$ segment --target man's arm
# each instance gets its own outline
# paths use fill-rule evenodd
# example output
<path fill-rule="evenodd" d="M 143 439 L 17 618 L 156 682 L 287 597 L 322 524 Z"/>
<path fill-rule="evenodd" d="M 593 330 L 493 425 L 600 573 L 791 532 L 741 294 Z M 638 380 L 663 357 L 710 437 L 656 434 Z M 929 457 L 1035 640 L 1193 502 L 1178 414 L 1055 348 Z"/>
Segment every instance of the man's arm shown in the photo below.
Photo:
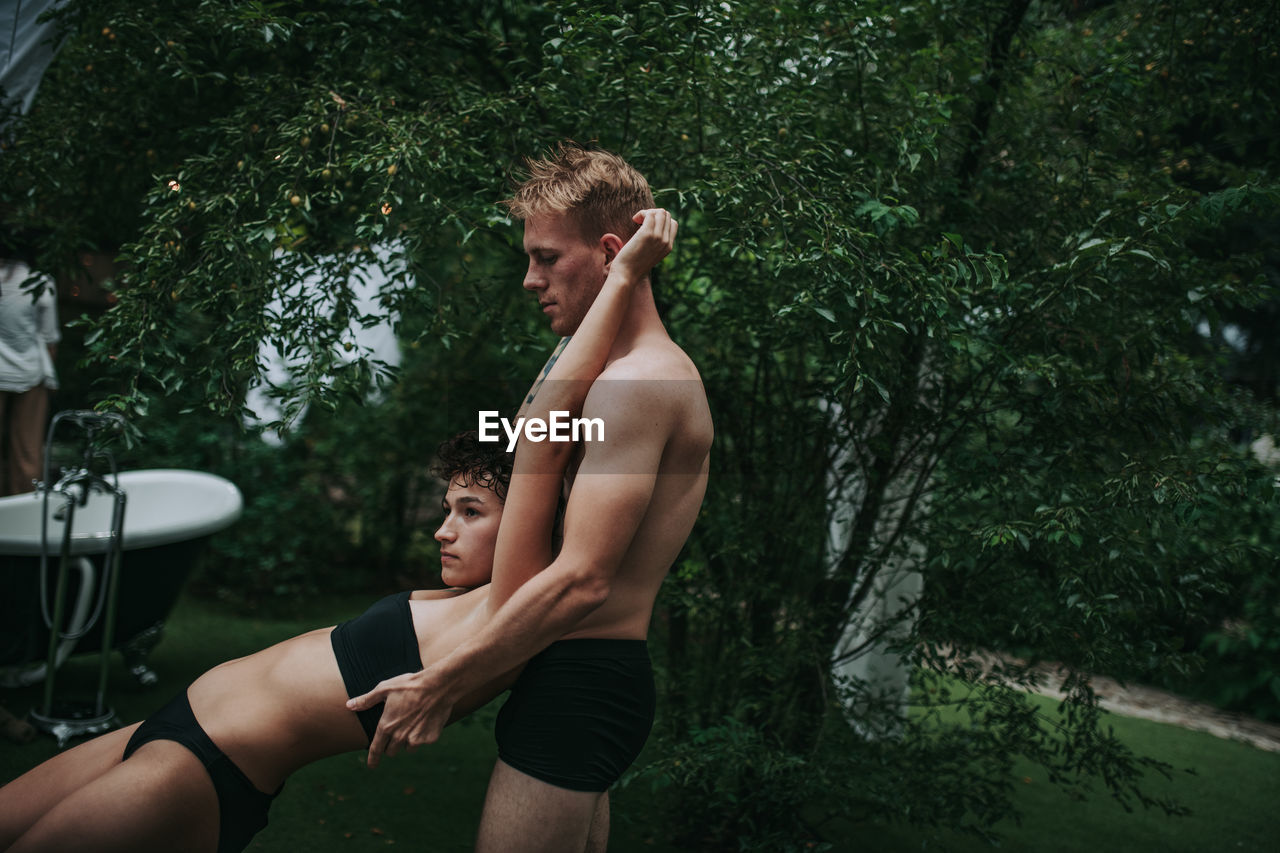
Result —
<path fill-rule="evenodd" d="M 566 508 L 564 542 L 559 556 L 548 567 L 511 592 L 507 601 L 490 599 L 497 610 L 483 629 L 444 658 L 424 670 L 385 681 L 368 694 L 348 701 L 348 708 L 356 711 L 386 701 L 383 717 L 369 749 L 369 766 L 376 766 L 381 754 L 395 755 L 400 749 L 434 742 L 461 701 L 507 673 L 565 634 L 608 598 L 615 573 L 649 507 L 663 450 L 674 425 L 673 405 L 665 397 L 667 382 L 604 379 L 591 388 L 582 415 L 604 419 L 607 441 L 588 443 Z"/>
<path fill-rule="evenodd" d="M 654 268 L 671 250 L 679 226 L 666 210 L 656 208 L 639 211 L 633 218 L 640 227 L 623 246 L 616 234 L 601 238 L 617 252 L 609 266 L 604 283 L 572 337 L 560 345 L 530 398 L 520 413 L 547 422 L 556 414 L 581 415 L 605 366 L 634 293 Z M 494 553 L 490 607 L 492 611 L 531 577 L 545 569 L 553 561 L 551 536 L 566 470 L 575 446 L 564 440 L 523 441 L 518 446 Z M 605 391 L 597 390 L 594 409 L 620 411 Z"/>

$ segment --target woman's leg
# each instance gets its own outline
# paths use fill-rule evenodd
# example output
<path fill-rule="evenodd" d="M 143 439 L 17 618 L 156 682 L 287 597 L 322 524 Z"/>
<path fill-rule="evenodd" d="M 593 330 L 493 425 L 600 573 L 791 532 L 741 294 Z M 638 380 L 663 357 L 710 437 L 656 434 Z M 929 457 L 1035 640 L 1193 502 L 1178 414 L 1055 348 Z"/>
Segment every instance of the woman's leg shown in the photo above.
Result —
<path fill-rule="evenodd" d="M 48 812 L 80 788 L 97 779 L 121 762 L 125 747 L 137 724 L 99 736 L 57 755 L 0 788 L 0 850 L 4 850 Z"/>
<path fill-rule="evenodd" d="M 127 761 L 119 762 L 51 808 L 9 848 L 10 853 L 34 853 L 38 851 L 92 851 L 128 853 L 145 850 L 186 851 L 193 853 L 212 853 L 217 849 L 219 804 L 210 777 L 199 759 L 185 747 L 173 741 L 157 740 L 142 745 Z"/>

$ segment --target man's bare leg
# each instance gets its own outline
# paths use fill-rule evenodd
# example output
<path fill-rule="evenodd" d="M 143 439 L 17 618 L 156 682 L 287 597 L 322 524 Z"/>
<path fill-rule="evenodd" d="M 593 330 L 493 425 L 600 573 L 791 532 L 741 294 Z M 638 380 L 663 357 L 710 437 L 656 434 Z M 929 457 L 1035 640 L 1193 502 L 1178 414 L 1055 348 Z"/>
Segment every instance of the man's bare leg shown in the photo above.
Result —
<path fill-rule="evenodd" d="M 606 853 L 610 829 L 610 804 L 609 795 L 606 791 L 598 799 L 595 813 L 592 819 L 587 842 L 586 853 Z"/>
<path fill-rule="evenodd" d="M 554 786 L 531 777 L 498 760 L 490 780 L 476 845 L 476 853 L 563 853 L 586 850 L 601 793 L 572 791 Z"/>

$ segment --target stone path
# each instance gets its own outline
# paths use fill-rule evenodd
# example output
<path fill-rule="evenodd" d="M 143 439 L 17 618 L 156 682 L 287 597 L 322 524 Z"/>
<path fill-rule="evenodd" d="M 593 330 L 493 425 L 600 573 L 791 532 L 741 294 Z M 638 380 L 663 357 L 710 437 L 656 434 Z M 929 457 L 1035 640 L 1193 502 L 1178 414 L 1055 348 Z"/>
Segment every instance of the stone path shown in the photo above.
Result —
<path fill-rule="evenodd" d="M 1221 738 L 1243 742 L 1267 751 L 1280 752 L 1280 724 L 1267 723 L 1244 714 L 1225 711 L 1206 703 L 1193 701 L 1164 690 L 1136 684 L 1123 684 L 1109 677 L 1093 675 L 1090 682 L 1102 708 L 1114 714 L 1174 725 L 1191 730 L 1205 732 Z M 1030 668 L 1036 677 L 1035 694 L 1059 700 L 1066 696 L 1061 687 L 1063 678 L 1059 663 L 1043 662 Z M 1026 663 L 1014 657 L 990 652 L 978 652 L 973 657 L 988 673 L 1009 666 L 1015 669 L 1025 669 Z M 1018 689 L 1028 690 L 1027 685 L 1018 683 Z"/>
<path fill-rule="evenodd" d="M 1092 676 L 1091 683 L 1099 698 L 1099 705 L 1112 713 L 1175 725 L 1192 730 L 1205 732 L 1222 738 L 1244 742 L 1263 750 L 1280 752 L 1280 725 L 1263 722 L 1246 715 L 1224 711 L 1208 704 L 1192 701 L 1163 690 L 1133 684 L 1123 685 L 1108 677 Z M 1046 677 L 1036 692 L 1047 697 L 1062 699 L 1064 694 L 1054 686 L 1061 683 L 1050 668 L 1038 668 Z"/>

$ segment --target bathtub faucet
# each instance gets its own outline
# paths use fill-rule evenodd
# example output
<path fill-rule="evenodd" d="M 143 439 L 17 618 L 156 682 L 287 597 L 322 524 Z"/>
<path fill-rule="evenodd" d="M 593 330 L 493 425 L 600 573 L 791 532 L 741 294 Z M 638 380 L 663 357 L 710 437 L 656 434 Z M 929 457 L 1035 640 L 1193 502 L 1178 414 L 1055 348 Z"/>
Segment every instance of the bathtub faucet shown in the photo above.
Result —
<path fill-rule="evenodd" d="M 58 413 L 65 419 L 83 428 L 90 429 L 98 429 L 106 427 L 117 430 L 121 429 L 126 425 L 126 420 L 121 414 L 113 412 L 98 412 L 91 410 L 75 410 Z"/>
<path fill-rule="evenodd" d="M 82 508 L 87 504 L 90 494 L 96 491 L 107 494 L 114 494 L 114 487 L 102 476 L 83 467 L 75 470 L 62 468 L 62 477 L 48 490 L 54 493 L 63 495 L 78 506 Z"/>
<path fill-rule="evenodd" d="M 79 507 L 85 506 L 92 491 L 115 492 L 115 486 L 91 471 L 93 461 L 99 457 L 105 458 L 113 478 L 117 473 L 114 457 L 109 451 L 95 449 L 95 435 L 101 431 L 114 432 L 122 431 L 128 423 L 120 413 L 108 412 L 103 413 L 90 410 L 68 410 L 57 413 L 50 422 L 45 445 L 46 449 L 42 479 L 37 485 L 37 492 L 54 492 L 62 494 L 75 501 Z M 74 424 L 85 431 L 81 467 L 77 470 L 63 468 L 59 480 L 50 487 L 50 453 L 56 429 L 59 423 L 65 421 Z M 76 486 L 81 487 L 75 494 L 70 490 Z"/>

